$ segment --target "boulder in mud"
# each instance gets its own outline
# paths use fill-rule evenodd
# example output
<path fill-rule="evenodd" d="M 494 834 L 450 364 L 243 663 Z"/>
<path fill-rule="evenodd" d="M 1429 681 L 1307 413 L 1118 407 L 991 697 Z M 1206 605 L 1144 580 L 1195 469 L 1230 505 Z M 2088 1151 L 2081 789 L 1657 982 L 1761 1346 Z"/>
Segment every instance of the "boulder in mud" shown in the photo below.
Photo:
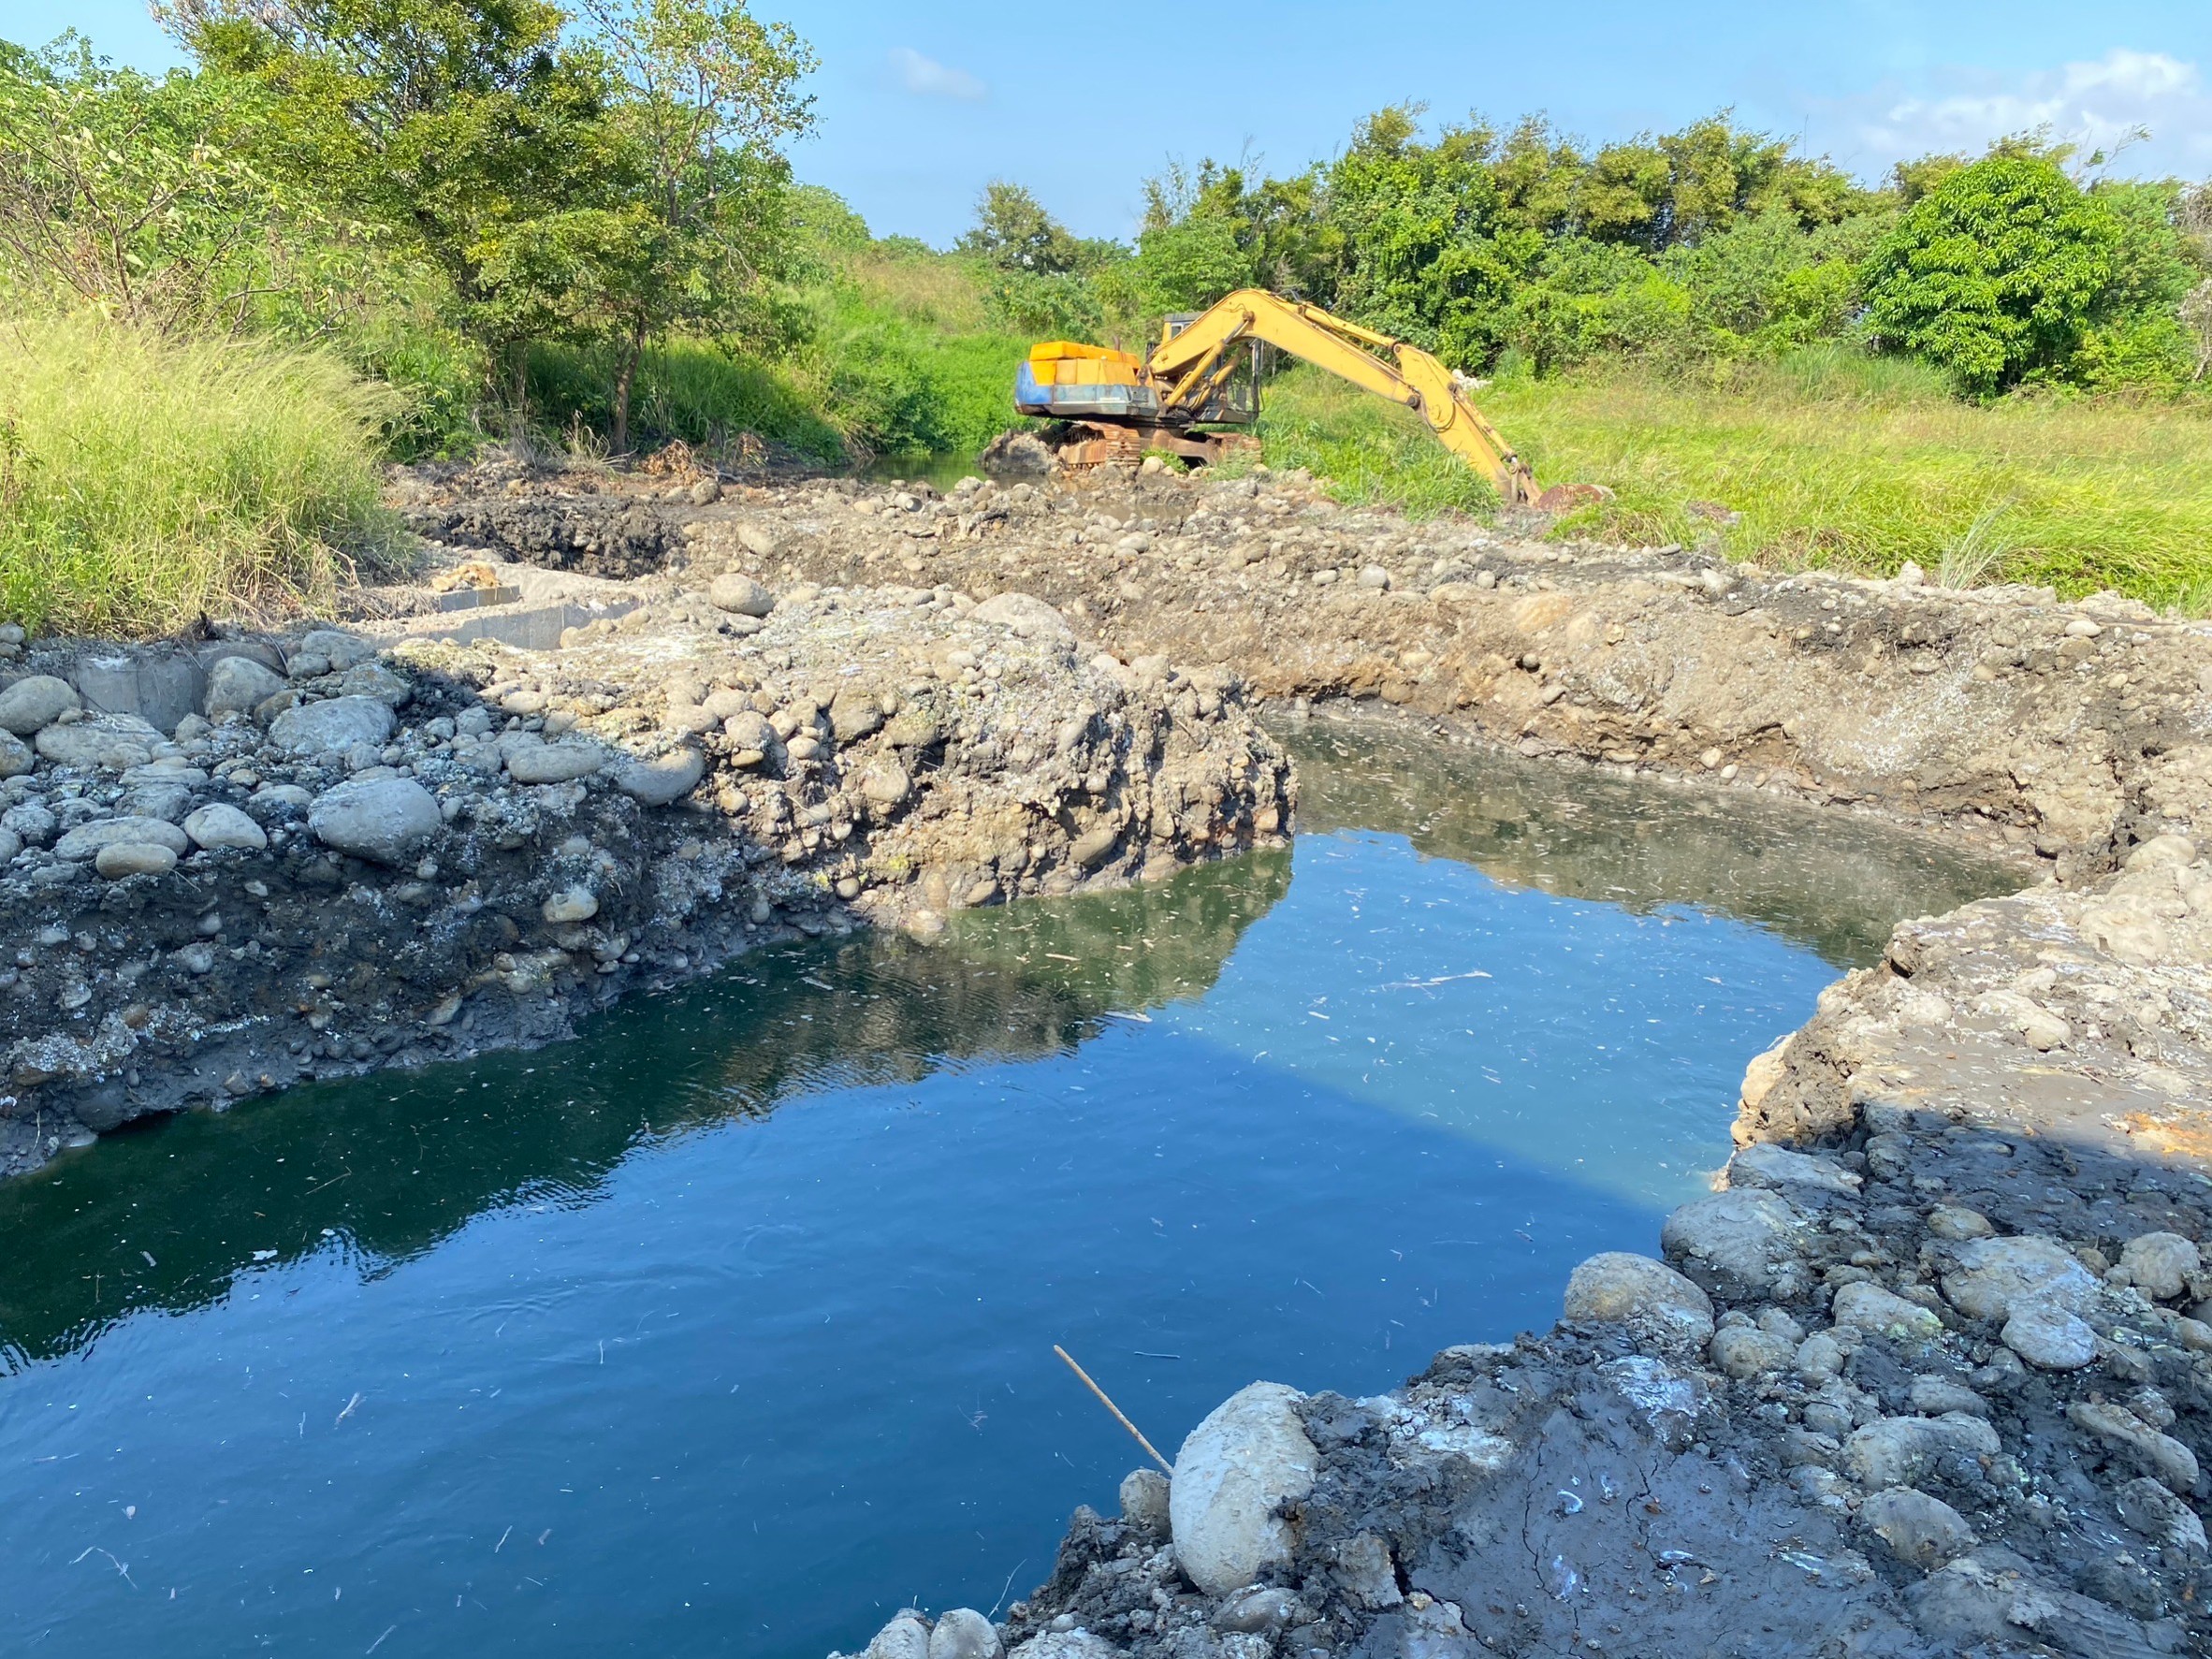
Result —
<path fill-rule="evenodd" d="M 32 675 L 14 682 L 0 691 L 0 729 L 19 736 L 28 736 L 51 724 L 63 713 L 81 708 L 78 691 L 66 681 L 51 676 Z"/>
<path fill-rule="evenodd" d="M 107 847 L 122 844 L 158 845 L 180 857 L 192 847 L 186 832 L 163 820 L 150 817 L 120 817 L 85 822 L 61 836 L 52 848 L 57 858 L 76 863 L 93 857 Z"/>
<path fill-rule="evenodd" d="M 283 749 L 297 754 L 341 755 L 361 745 L 381 749 L 390 738 L 396 727 L 396 717 L 389 704 L 376 698 L 353 694 L 283 710 L 269 725 L 270 740 Z"/>
<path fill-rule="evenodd" d="M 546 743 L 541 741 L 517 744 L 505 752 L 505 768 L 516 782 L 528 785 L 556 784 L 589 777 L 601 770 L 607 757 L 605 751 L 591 744 L 573 742 Z"/>
<path fill-rule="evenodd" d="M 1007 591 L 981 603 L 972 614 L 975 620 L 1009 627 L 1017 636 L 1026 638 L 1038 635 L 1072 637 L 1072 631 L 1061 612 L 1046 601 L 1017 591 Z"/>
<path fill-rule="evenodd" d="M 2016 1304 L 2033 1302 L 2052 1304 L 2078 1314 L 2097 1294 L 2098 1283 L 2080 1260 L 2055 1240 L 2032 1235 L 1971 1240 L 1957 1246 L 1954 1270 L 1942 1275 L 1943 1291 L 1956 1308 L 1972 1318 L 1998 1320 L 2008 1318 Z"/>
<path fill-rule="evenodd" d="M 253 658 L 233 655 L 217 658 L 209 672 L 203 712 L 211 720 L 248 716 L 262 704 L 286 690 L 286 678 Z"/>
<path fill-rule="evenodd" d="M 211 851 L 237 850 L 258 851 L 268 847 L 268 835 L 255 820 L 236 807 L 218 803 L 200 808 L 184 818 L 182 830 L 198 847 Z"/>
<path fill-rule="evenodd" d="M 1171 1525 L 1177 1561 L 1192 1582 L 1210 1594 L 1222 1594 L 1253 1582 L 1266 1569 L 1289 1564 L 1294 1542 L 1289 1524 L 1278 1512 L 1284 1504 L 1304 1498 L 1312 1489 L 1318 1458 L 1296 1408 L 1304 1396 L 1285 1385 L 1259 1381 L 1237 1392 L 1212 1412 L 1188 1435 L 1178 1451 L 1170 1496 Z"/>
<path fill-rule="evenodd" d="M 38 755 L 58 766 L 120 772 L 150 763 L 162 735 L 146 722 L 132 716 L 106 715 L 71 722 L 49 724 L 38 731 L 34 743 Z"/>
<path fill-rule="evenodd" d="M 618 788 L 648 807 L 668 806 L 691 792 L 705 774 L 705 760 L 699 750 L 686 748 L 655 759 L 634 757 L 618 764 L 612 774 Z"/>
<path fill-rule="evenodd" d="M 1970 1551 L 1977 1541 L 1973 1529 L 1951 1506 L 1914 1488 L 1903 1485 L 1876 1492 L 1865 1500 L 1858 1517 L 1899 1559 L 1926 1571 L 1932 1570 Z"/>
<path fill-rule="evenodd" d="M 730 614 L 754 618 L 765 618 L 774 610 L 777 602 L 775 594 L 765 586 L 751 576 L 739 573 L 727 573 L 715 578 L 709 588 L 708 600 L 716 608 Z"/>
<path fill-rule="evenodd" d="M 2200 1515 L 2154 1477 L 2140 1477 L 2123 1485 L 2117 1495 L 2117 1509 L 2120 1520 L 2131 1529 L 2165 1548 L 2198 1555 L 2205 1553 L 2208 1542 Z"/>
<path fill-rule="evenodd" d="M 1835 1324 L 1904 1342 L 1923 1342 L 1941 1337 L 1943 1327 L 1938 1315 L 1873 1283 L 1854 1283 L 1840 1288 L 1834 1298 L 1832 1312 Z"/>
<path fill-rule="evenodd" d="M 2165 1300 L 2179 1296 L 2203 1265 L 2199 1247 L 2186 1237 L 2168 1231 L 2154 1231 L 2130 1239 L 2122 1248 L 2119 1263 L 2131 1283 L 2154 1299 Z"/>
<path fill-rule="evenodd" d="M 1003 1648 L 996 1630 L 989 1620 L 972 1608 L 958 1608 L 941 1614 L 928 1636 L 927 1659 L 1001 1659 Z"/>
<path fill-rule="evenodd" d="M 0 780 L 19 776 L 35 770 L 36 759 L 33 750 L 18 737 L 7 732 L 0 731 Z"/>
<path fill-rule="evenodd" d="M 916 1611 L 910 1608 L 900 1611 L 878 1632 L 864 1651 L 859 1659 L 927 1659 L 930 1632 L 928 1623 Z"/>
<path fill-rule="evenodd" d="M 337 851 L 375 863 L 397 866 L 415 855 L 441 831 L 444 822 L 437 801 L 424 787 L 409 779 L 393 777 L 357 780 L 339 785 L 315 799 L 309 809 L 309 827 L 319 840 Z"/>
<path fill-rule="evenodd" d="M 167 846 L 146 842 L 118 841 L 100 848 L 94 860 L 95 871 L 106 880 L 120 880 L 138 875 L 167 875 L 176 868 L 179 855 Z"/>
<path fill-rule="evenodd" d="M 1018 1645 L 1009 1659 L 1126 1659 L 1121 1650 L 1089 1631 L 1079 1628 L 1064 1632 L 1053 1631 L 1037 1636 Z"/>
<path fill-rule="evenodd" d="M 1845 1473 L 1870 1490 L 1915 1485 L 1948 1459 L 1962 1457 L 1973 1461 L 1997 1455 L 2001 1447 L 1996 1431 L 1979 1417 L 1956 1413 L 1936 1418 L 1893 1417 L 1880 1419 L 1855 1432 L 1844 1444 L 1842 1457 Z"/>
<path fill-rule="evenodd" d="M 1806 1223 L 1791 1204 L 1770 1192 L 1754 1188 L 1735 1188 L 1695 1201 L 1674 1211 L 1662 1227 L 1662 1248 L 1669 1259 L 1682 1261 L 1693 1277 L 1708 1279 L 1725 1292 L 1742 1297 L 1769 1296 L 1788 1302 L 1810 1288 L 1810 1273 L 1797 1253 L 1806 1232 Z"/>
<path fill-rule="evenodd" d="M 1656 1259 L 1626 1252 L 1605 1252 L 1586 1259 L 1572 1272 L 1565 1292 L 1564 1315 L 1568 1319 L 1623 1324 L 1666 1346 L 1685 1351 L 1702 1348 L 1714 1335 L 1714 1318 L 1710 1298 L 1697 1285 Z"/>
<path fill-rule="evenodd" d="M 2001 1329 L 2001 1341 L 2024 1361 L 2042 1370 L 2059 1372 L 2080 1370 L 2096 1361 L 2099 1346 L 2095 1330 L 2077 1316 L 2054 1302 L 2027 1302 L 2016 1305 Z"/>

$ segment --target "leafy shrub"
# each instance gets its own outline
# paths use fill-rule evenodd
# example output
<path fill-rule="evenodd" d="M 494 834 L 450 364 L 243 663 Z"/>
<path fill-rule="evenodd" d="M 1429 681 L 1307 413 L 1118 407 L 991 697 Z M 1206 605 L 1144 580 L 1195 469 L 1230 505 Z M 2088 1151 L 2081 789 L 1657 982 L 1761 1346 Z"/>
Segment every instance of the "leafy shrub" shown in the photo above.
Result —
<path fill-rule="evenodd" d="M 2082 342 L 2117 271 L 2123 233 L 2116 212 L 2080 189 L 2051 159 L 2017 154 L 1996 154 L 1956 171 L 1909 209 L 1871 252 L 1864 280 L 1870 325 L 1877 336 L 1946 370 L 1970 392 L 1986 396 L 2015 384 L 2031 371 L 2062 366 Z"/>

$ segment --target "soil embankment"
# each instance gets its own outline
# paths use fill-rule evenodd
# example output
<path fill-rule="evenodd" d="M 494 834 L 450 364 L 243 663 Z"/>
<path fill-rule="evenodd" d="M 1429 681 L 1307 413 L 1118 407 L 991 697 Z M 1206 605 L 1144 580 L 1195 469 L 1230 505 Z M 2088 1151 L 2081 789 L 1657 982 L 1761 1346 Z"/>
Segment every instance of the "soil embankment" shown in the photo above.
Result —
<path fill-rule="evenodd" d="M 1720 1189 L 1668 1219 L 1659 1259 L 1604 1256 L 1578 1272 L 1550 1333 L 1446 1353 L 1402 1391 L 1361 1402 L 1256 1385 L 1192 1432 L 1172 1490 L 1133 1476 L 1118 1521 L 1079 1512 L 1051 1580 L 996 1627 L 973 1614 L 896 1620 L 870 1646 L 876 1659 L 1358 1653 L 2154 1653 L 2207 1649 L 2204 1459 L 2212 1458 L 2212 872 L 2197 847 L 2212 831 L 2212 637 L 2123 601 L 1770 575 L 1688 551 L 1540 546 L 1472 526 L 1337 510 L 1296 479 L 965 487 L 950 496 L 832 480 L 645 501 L 604 480 L 476 473 L 410 481 L 407 510 L 502 603 L 454 617 L 429 593 L 363 595 L 357 628 L 281 640 L 266 683 L 197 654 L 202 714 L 149 726 L 59 706 L 117 681 L 65 649 L 18 664 L 71 678 L 0 689 L 0 725 L 31 723 L 0 828 L 22 840 L 0 894 L 16 936 L 8 1153 L 16 1169 L 134 1113 L 350 1068 L 548 1035 L 626 982 L 698 970 L 753 938 L 871 912 L 926 930 L 951 907 L 1139 876 L 1279 835 L 1290 802 L 1282 760 L 1240 699 L 1370 696 L 1532 754 L 1877 812 L 2016 856 L 2024 892 L 1899 927 L 1882 964 L 1833 987 L 1814 1021 L 1748 1070 L 1735 1158 Z M 554 629 L 545 652 L 427 638 L 355 658 L 355 641 Z M 143 713 L 173 673 L 138 665 Z M 266 693 L 218 706 L 216 679 Z"/>

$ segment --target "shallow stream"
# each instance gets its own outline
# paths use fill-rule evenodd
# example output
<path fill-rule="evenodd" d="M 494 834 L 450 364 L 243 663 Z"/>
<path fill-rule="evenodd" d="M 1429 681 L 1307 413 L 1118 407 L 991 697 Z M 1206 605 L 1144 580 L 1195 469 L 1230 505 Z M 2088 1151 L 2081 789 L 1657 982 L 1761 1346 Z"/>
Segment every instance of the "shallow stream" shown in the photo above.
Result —
<path fill-rule="evenodd" d="M 907 1601 L 992 1608 L 1041 1580 L 1072 1505 L 1105 1507 L 1140 1453 L 1052 1356 L 1064 1343 L 1166 1451 L 1224 1395 L 1258 1376 L 1357 1393 L 1390 1388 L 1440 1346 L 1550 1324 L 1571 1265 L 1596 1249 L 1653 1249 L 1659 1219 L 1725 1159 L 1735 1085 L 1749 1056 L 1806 1018 L 1824 984 L 1875 954 L 1893 922 L 2018 884 L 2017 874 L 1837 817 L 1661 791 L 1412 742 L 1385 727 L 1318 720 L 1294 736 L 1305 792 L 1297 850 L 1204 868 L 1147 890 L 967 913 L 935 948 L 889 938 L 764 953 L 705 985 L 618 1010 L 568 1047 L 301 1090 L 99 1143 L 0 1191 L 0 1646 L 35 1654 L 757 1655 L 801 1659 L 853 1649 Z"/>

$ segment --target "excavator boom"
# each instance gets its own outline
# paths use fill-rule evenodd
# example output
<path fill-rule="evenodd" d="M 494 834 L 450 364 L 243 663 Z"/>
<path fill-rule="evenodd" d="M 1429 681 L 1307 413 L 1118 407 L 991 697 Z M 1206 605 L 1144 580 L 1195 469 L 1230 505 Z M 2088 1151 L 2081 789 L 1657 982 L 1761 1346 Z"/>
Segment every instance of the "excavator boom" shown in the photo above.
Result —
<path fill-rule="evenodd" d="M 1493 481 L 1506 504 L 1533 504 L 1539 494 L 1531 470 L 1465 397 L 1450 372 L 1428 352 L 1265 291 L 1249 289 L 1233 292 L 1163 342 L 1145 364 L 1145 377 L 1158 389 L 1161 417 L 1170 421 L 1215 385 L 1233 348 L 1248 341 L 1261 341 L 1361 387 L 1417 411 L 1442 442 Z"/>

